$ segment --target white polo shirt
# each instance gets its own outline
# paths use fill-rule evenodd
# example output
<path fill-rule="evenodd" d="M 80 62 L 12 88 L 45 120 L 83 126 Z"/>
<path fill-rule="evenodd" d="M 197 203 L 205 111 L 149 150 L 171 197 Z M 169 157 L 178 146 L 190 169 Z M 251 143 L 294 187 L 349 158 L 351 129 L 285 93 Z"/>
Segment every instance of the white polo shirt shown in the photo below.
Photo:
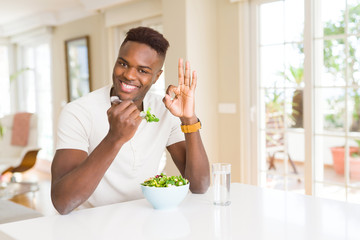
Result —
<path fill-rule="evenodd" d="M 87 201 L 83 205 L 83 207 L 91 207 L 138 199 L 143 197 L 141 191 L 140 184 L 148 178 L 162 172 L 164 167 L 161 163 L 162 156 L 166 147 L 175 143 L 185 140 L 184 134 L 181 131 L 179 118 L 172 115 L 165 107 L 162 101 L 163 97 L 152 93 L 148 92 L 143 101 L 145 111 L 149 106 L 153 114 L 161 120 L 158 122 L 147 123 L 144 119 L 141 123 L 132 139 L 123 145 L 113 162 L 94 192 Z M 110 94 L 111 86 L 106 86 L 66 105 L 62 111 L 59 119 L 58 128 L 57 149 L 77 149 L 82 150 L 90 154 L 104 138 L 108 132 L 109 126 L 107 115 L 107 110 L 111 107 L 110 98 Z"/>

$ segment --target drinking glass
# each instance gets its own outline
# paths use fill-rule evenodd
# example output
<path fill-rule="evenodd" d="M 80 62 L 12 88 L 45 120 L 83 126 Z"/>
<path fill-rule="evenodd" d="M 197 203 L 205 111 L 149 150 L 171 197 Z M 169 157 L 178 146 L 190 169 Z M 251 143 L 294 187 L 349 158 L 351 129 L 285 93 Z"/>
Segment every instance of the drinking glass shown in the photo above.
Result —
<path fill-rule="evenodd" d="M 226 206 L 230 205 L 230 194 L 231 172 L 231 164 L 227 163 L 214 163 L 213 165 L 212 163 L 213 191 L 213 204 L 215 205 Z"/>

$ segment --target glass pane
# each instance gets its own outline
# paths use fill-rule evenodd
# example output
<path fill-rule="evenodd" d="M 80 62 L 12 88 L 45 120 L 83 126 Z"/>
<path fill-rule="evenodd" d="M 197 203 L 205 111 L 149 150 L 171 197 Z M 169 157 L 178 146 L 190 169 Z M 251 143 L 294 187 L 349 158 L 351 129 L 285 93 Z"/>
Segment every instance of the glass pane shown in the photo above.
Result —
<path fill-rule="evenodd" d="M 359 133 L 360 131 L 360 89 L 356 89 L 352 88 L 348 90 L 348 98 L 349 102 L 348 103 L 349 129 L 351 132 L 355 132 Z"/>
<path fill-rule="evenodd" d="M 287 182 L 287 190 L 293 192 L 303 194 L 305 194 L 305 182 L 303 178 L 297 177 L 288 177 Z"/>
<path fill-rule="evenodd" d="M 333 35 L 342 34 L 346 31 L 343 30 L 345 29 L 344 16 L 346 4 L 346 0 L 323 0 L 322 3 L 321 13 L 324 33 L 325 36 L 329 35 Z"/>
<path fill-rule="evenodd" d="M 267 142 L 266 146 L 267 162 L 268 162 L 267 166 L 267 170 L 268 170 L 270 174 L 279 174 L 281 175 L 285 174 L 285 167 L 284 162 L 288 159 L 286 153 L 285 145 L 284 140 L 284 132 L 268 131 L 266 133 Z"/>
<path fill-rule="evenodd" d="M 360 138 L 358 139 L 353 139 L 349 141 L 350 146 L 349 161 L 349 172 L 350 184 L 355 185 L 359 185 L 360 187 Z"/>
<path fill-rule="evenodd" d="M 9 72 L 8 51 L 7 47 L 5 46 L 0 46 L 0 117 L 2 116 L 10 113 L 10 87 Z"/>
<path fill-rule="evenodd" d="M 285 70 L 283 74 L 286 80 L 286 86 L 293 87 L 304 87 L 304 69 L 303 65 L 304 61 L 303 44 L 286 44 L 285 47 L 285 54 L 286 66 Z"/>
<path fill-rule="evenodd" d="M 18 81 L 22 81 L 21 82 L 20 84 L 22 93 L 19 94 L 19 96 L 18 100 L 20 104 L 19 105 L 19 110 L 22 111 L 32 112 L 36 112 L 36 95 L 35 90 L 36 92 L 35 85 L 36 87 L 35 78 L 35 71 L 34 55 L 35 57 L 34 49 L 30 47 L 26 47 L 27 48 L 24 48 L 23 62 L 24 60 L 23 68 L 19 70 L 20 72 L 25 70 L 26 69 L 30 69 L 29 71 L 25 71 L 24 74 L 19 77 Z"/>
<path fill-rule="evenodd" d="M 266 123 L 266 118 L 267 118 L 266 114 L 267 102 L 269 97 L 267 95 L 269 94 L 266 89 L 261 88 L 259 91 L 259 102 L 260 102 L 259 106 L 259 110 L 260 114 L 259 113 L 260 122 L 260 126 L 259 126 L 261 130 L 265 129 Z"/>
<path fill-rule="evenodd" d="M 260 44 L 263 45 L 269 44 L 280 43 L 284 42 L 284 17 L 283 1 L 271 2 L 273 3 L 262 4 L 260 7 Z"/>
<path fill-rule="evenodd" d="M 286 133 L 286 139 L 288 154 L 289 159 L 288 164 L 288 175 L 298 176 L 303 178 L 304 174 L 305 166 L 304 164 L 305 160 L 305 139 L 303 131 L 289 131 L 287 132 Z"/>
<path fill-rule="evenodd" d="M 344 40 L 316 40 L 314 49 L 315 65 L 314 67 L 315 71 L 315 77 L 314 81 L 317 86 L 345 86 L 346 83 L 345 78 L 345 50 Z"/>
<path fill-rule="evenodd" d="M 284 159 L 287 160 L 287 157 L 284 152 L 285 150 L 284 145 L 279 145 L 277 146 L 270 146 L 267 148 L 268 160 L 268 164 L 267 168 L 268 170 L 268 174 L 283 175 L 285 175 L 285 163 Z"/>
<path fill-rule="evenodd" d="M 50 66 L 50 49 L 48 44 L 43 44 L 35 47 L 36 55 L 35 59 L 36 69 L 36 85 L 37 89 L 36 91 L 37 103 L 38 123 L 40 127 L 39 130 L 39 144 L 43 150 L 40 151 L 38 156 L 44 159 L 52 159 L 54 153 L 53 146 L 53 136 L 52 113 L 52 92 Z"/>
<path fill-rule="evenodd" d="M 359 149 L 357 146 L 355 152 L 357 153 L 353 153 L 349 158 L 350 166 L 350 182 L 352 183 L 356 183 L 360 185 L 360 154 Z"/>
<path fill-rule="evenodd" d="M 316 89 L 315 94 L 315 112 L 314 110 L 315 118 L 315 130 L 317 133 L 321 133 L 325 131 L 341 132 L 345 130 L 345 89 L 339 88 L 319 88 L 321 89 Z"/>
<path fill-rule="evenodd" d="M 260 134 L 260 150 L 261 148 L 260 155 L 260 165 L 259 167 L 260 171 L 266 171 L 268 168 L 268 161 L 269 161 L 266 147 L 268 140 L 267 141 L 267 136 L 265 131 L 261 131 Z"/>
<path fill-rule="evenodd" d="M 344 187 L 333 185 L 324 184 L 320 183 L 316 183 L 315 186 L 315 196 L 323 198 L 331 199 L 335 200 L 346 201 L 346 191 Z"/>
<path fill-rule="evenodd" d="M 274 129 L 274 128 L 278 129 L 284 127 L 284 92 L 280 89 L 265 89 L 264 94 L 265 92 L 264 100 L 265 100 L 266 122 L 266 128 Z"/>
<path fill-rule="evenodd" d="M 260 85 L 263 87 L 283 87 L 285 82 L 284 73 L 284 58 L 282 53 L 284 52 L 284 45 L 278 46 L 272 46 L 262 47 L 260 50 L 260 57 L 261 61 L 260 70 Z"/>
<path fill-rule="evenodd" d="M 287 90 L 286 91 L 286 108 L 285 106 L 286 112 L 286 116 L 288 116 L 286 123 L 287 128 L 303 128 L 303 89 L 289 89 Z"/>
<path fill-rule="evenodd" d="M 315 167 L 315 177 L 316 181 L 321 182 L 325 181 L 330 182 L 344 184 L 345 182 L 344 174 L 345 148 L 345 139 L 340 137 L 316 136 L 315 139 Z"/>
<path fill-rule="evenodd" d="M 326 86 L 337 85 L 345 85 L 345 58 L 346 60 L 345 51 L 345 45 L 343 39 L 338 39 L 336 40 L 324 40 L 323 64 L 324 64 L 322 79 L 322 85 Z"/>
<path fill-rule="evenodd" d="M 353 203 L 357 203 L 360 204 L 360 189 L 358 188 L 348 188 L 348 201 Z"/>
<path fill-rule="evenodd" d="M 359 49 L 360 43 L 360 38 L 352 36 L 353 37 L 349 37 L 348 42 L 348 46 L 349 50 L 347 64 L 348 62 L 348 67 L 347 72 L 348 70 L 349 85 L 358 86 L 360 85 L 360 47 Z M 360 10 L 360 6 L 359 4 L 359 8 Z"/>
<path fill-rule="evenodd" d="M 304 19 L 304 1 L 302 0 L 287 0 L 289 1 L 285 1 L 285 12 L 284 10 L 285 18 L 284 24 L 285 26 L 285 41 L 288 42 L 294 41 L 301 42 L 303 41 Z"/>
<path fill-rule="evenodd" d="M 285 190 L 285 185 L 284 176 L 272 174 L 273 173 L 269 173 L 265 176 L 267 176 L 266 181 L 267 179 L 266 186 L 267 188 L 271 188 L 276 189 Z"/>
<path fill-rule="evenodd" d="M 360 1 L 358 0 L 348 0 L 348 8 L 349 14 L 348 25 L 348 29 L 350 34 L 358 34 L 360 30 Z"/>

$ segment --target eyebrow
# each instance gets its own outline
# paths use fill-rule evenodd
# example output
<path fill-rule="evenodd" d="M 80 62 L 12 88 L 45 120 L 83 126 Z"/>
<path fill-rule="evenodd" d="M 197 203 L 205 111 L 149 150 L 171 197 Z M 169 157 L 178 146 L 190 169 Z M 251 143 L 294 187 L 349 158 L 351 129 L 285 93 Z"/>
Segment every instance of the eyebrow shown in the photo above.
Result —
<path fill-rule="evenodd" d="M 123 61 L 127 64 L 129 64 L 128 61 L 127 61 L 123 58 L 122 57 L 118 57 L 118 61 L 119 59 Z M 142 65 L 139 66 L 137 67 L 144 68 L 148 69 L 152 71 L 152 68 L 151 68 L 147 66 L 140 66 Z"/>

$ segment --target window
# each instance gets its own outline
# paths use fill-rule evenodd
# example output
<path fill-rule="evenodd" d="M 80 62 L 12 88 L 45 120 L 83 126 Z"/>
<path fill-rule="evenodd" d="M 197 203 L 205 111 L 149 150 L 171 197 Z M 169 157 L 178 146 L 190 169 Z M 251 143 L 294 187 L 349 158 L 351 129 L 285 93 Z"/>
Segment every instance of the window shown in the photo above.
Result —
<path fill-rule="evenodd" d="M 0 45 L 0 117 L 10 113 L 10 88 L 9 69 L 9 60 L 8 47 L 3 45 Z"/>
<path fill-rule="evenodd" d="M 17 48 L 20 61 L 17 62 L 19 74 L 16 80 L 16 85 L 15 94 L 17 97 L 17 106 L 14 112 L 19 111 L 24 111 L 36 113 L 38 118 L 38 143 L 41 149 L 39 153 L 38 157 L 44 159 L 51 160 L 53 156 L 53 137 L 52 114 L 52 110 L 51 75 L 50 46 L 47 41 L 37 41 L 39 42 L 23 45 L 19 44 Z"/>
<path fill-rule="evenodd" d="M 311 194 L 327 198 L 351 201 L 360 203 L 360 116 L 360 48 L 360 0 L 259 0 L 253 2 L 254 12 L 258 31 L 254 33 L 258 43 L 254 48 L 254 56 L 257 56 L 257 97 L 258 121 L 256 127 L 258 131 L 258 144 L 260 151 L 258 177 L 261 186 Z"/>
<path fill-rule="evenodd" d="M 260 184 L 268 187 L 289 190 L 304 193 L 305 189 L 304 180 L 304 136 L 302 106 L 302 99 L 304 87 L 303 71 L 304 67 L 303 37 L 304 25 L 304 1 L 275 1 L 268 3 L 259 4 L 259 43 L 258 47 L 259 57 L 259 83 L 260 109 L 260 137 L 261 141 Z"/>
<path fill-rule="evenodd" d="M 338 0 L 326 1 L 317 1 L 315 11 L 320 14 L 315 18 L 316 24 L 313 44 L 315 49 L 314 56 L 314 71 L 313 88 L 315 100 L 314 109 L 314 125 L 315 179 L 315 195 L 340 200 L 346 200 L 360 203 L 360 129 L 359 121 L 360 115 L 360 93 L 359 89 L 360 79 L 360 47 L 359 43 L 360 29 L 360 0 Z"/>

